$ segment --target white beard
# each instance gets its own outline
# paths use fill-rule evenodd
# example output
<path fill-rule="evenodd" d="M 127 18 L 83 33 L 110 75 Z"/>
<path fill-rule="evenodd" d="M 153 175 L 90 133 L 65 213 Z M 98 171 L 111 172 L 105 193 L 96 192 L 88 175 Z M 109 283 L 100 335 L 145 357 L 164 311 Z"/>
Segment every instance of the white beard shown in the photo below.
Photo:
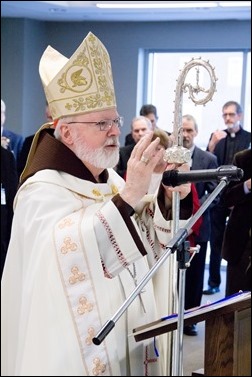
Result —
<path fill-rule="evenodd" d="M 95 149 L 91 149 L 86 143 L 82 141 L 81 143 L 76 140 L 76 147 L 74 152 L 79 159 L 84 162 L 87 162 L 97 168 L 114 168 L 117 164 L 119 160 L 119 145 L 117 138 L 112 137 L 103 145 L 105 146 Z M 104 148 L 107 145 L 113 145 L 117 144 L 118 148 L 112 151 Z"/>

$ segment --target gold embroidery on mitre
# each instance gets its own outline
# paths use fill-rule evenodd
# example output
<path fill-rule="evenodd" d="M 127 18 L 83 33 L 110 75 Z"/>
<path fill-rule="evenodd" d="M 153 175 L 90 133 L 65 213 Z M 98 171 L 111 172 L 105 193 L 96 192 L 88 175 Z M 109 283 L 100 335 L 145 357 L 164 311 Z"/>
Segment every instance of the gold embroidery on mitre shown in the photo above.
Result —
<path fill-rule="evenodd" d="M 80 314 L 81 315 L 87 313 L 85 312 L 89 312 L 93 310 L 93 304 L 88 302 L 87 298 L 83 296 L 79 300 L 80 305 L 79 305 L 77 310 L 78 314 Z"/>
<path fill-rule="evenodd" d="M 72 237 L 65 237 L 64 240 L 63 246 L 61 248 L 61 253 L 63 254 L 67 254 L 69 252 L 76 251 L 77 249 L 77 244 L 72 241 L 71 238 Z"/>
<path fill-rule="evenodd" d="M 103 110 L 117 107 L 116 103 L 112 73 L 110 58 L 106 48 L 96 36 L 90 32 L 69 60 L 49 46 L 41 57 L 39 71 L 47 100 L 53 119 L 59 118 L 63 116 L 72 115 L 83 113 L 88 113 L 94 110 Z"/>
<path fill-rule="evenodd" d="M 85 274 L 79 271 L 79 268 L 76 266 L 75 266 L 71 268 L 72 275 L 69 278 L 69 282 L 70 284 L 74 284 L 81 281 L 85 280 Z"/>
<path fill-rule="evenodd" d="M 93 360 L 93 363 L 95 366 L 92 370 L 93 375 L 98 376 L 96 375 L 100 375 L 100 374 L 105 372 L 106 368 L 106 365 L 102 363 L 102 361 L 98 357 Z"/>

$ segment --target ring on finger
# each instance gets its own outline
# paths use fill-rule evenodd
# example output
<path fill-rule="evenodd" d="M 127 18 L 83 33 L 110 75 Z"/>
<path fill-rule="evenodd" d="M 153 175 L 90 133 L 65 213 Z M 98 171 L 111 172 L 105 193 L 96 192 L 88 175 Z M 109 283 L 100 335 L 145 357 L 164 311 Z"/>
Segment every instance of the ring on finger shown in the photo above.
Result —
<path fill-rule="evenodd" d="M 144 165 L 147 165 L 150 159 L 147 157 L 143 155 L 142 154 L 140 161 L 144 163 L 146 164 Z"/>

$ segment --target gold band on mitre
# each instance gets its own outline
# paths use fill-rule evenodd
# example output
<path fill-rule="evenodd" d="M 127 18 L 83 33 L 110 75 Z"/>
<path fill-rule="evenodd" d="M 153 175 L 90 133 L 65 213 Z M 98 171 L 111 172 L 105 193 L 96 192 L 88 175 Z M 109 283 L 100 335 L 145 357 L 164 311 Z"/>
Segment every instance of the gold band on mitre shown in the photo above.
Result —
<path fill-rule="evenodd" d="M 50 46 L 45 50 L 41 58 L 39 66 L 39 71 L 46 97 L 53 120 L 66 116 L 87 113 L 114 108 L 116 107 L 116 101 L 112 73 L 110 58 L 108 53 L 105 47 L 97 37 L 90 31 L 86 37 L 69 60 Z"/>

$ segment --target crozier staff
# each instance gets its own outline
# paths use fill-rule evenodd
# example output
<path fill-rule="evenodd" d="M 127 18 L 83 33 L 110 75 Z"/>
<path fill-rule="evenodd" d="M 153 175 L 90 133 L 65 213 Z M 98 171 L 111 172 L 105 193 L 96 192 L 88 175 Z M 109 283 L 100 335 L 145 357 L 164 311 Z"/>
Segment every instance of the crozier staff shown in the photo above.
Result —
<path fill-rule="evenodd" d="M 2 281 L 2 375 L 68 376 L 99 375 L 107 376 L 122 375 L 162 375 L 162 345 L 158 344 L 160 357 L 156 357 L 152 340 L 138 344 L 129 336 L 134 328 L 164 315 L 161 308 L 166 287 L 162 282 L 163 276 L 166 282 L 165 267 L 146 286 L 140 296 L 136 298 L 116 327 L 100 346 L 94 346 L 92 339 L 104 323 L 112 316 L 135 286 L 159 257 L 171 237 L 171 195 L 173 190 L 179 191 L 181 199 L 181 218 L 186 220 L 191 214 L 190 184 L 169 188 L 162 185 L 156 195 L 146 196 L 153 171 L 163 152 L 156 148 L 159 138 L 151 142 L 152 133 L 141 139 L 132 152 L 128 165 L 126 183 L 113 169 L 119 158 L 119 138 L 122 119 L 117 110 L 109 55 L 101 41 L 90 32 L 69 60 L 49 45 L 41 57 L 39 71 L 54 123 L 44 124 L 35 135 L 26 166 L 21 178 L 19 191 L 16 196 L 11 239 Z"/>

